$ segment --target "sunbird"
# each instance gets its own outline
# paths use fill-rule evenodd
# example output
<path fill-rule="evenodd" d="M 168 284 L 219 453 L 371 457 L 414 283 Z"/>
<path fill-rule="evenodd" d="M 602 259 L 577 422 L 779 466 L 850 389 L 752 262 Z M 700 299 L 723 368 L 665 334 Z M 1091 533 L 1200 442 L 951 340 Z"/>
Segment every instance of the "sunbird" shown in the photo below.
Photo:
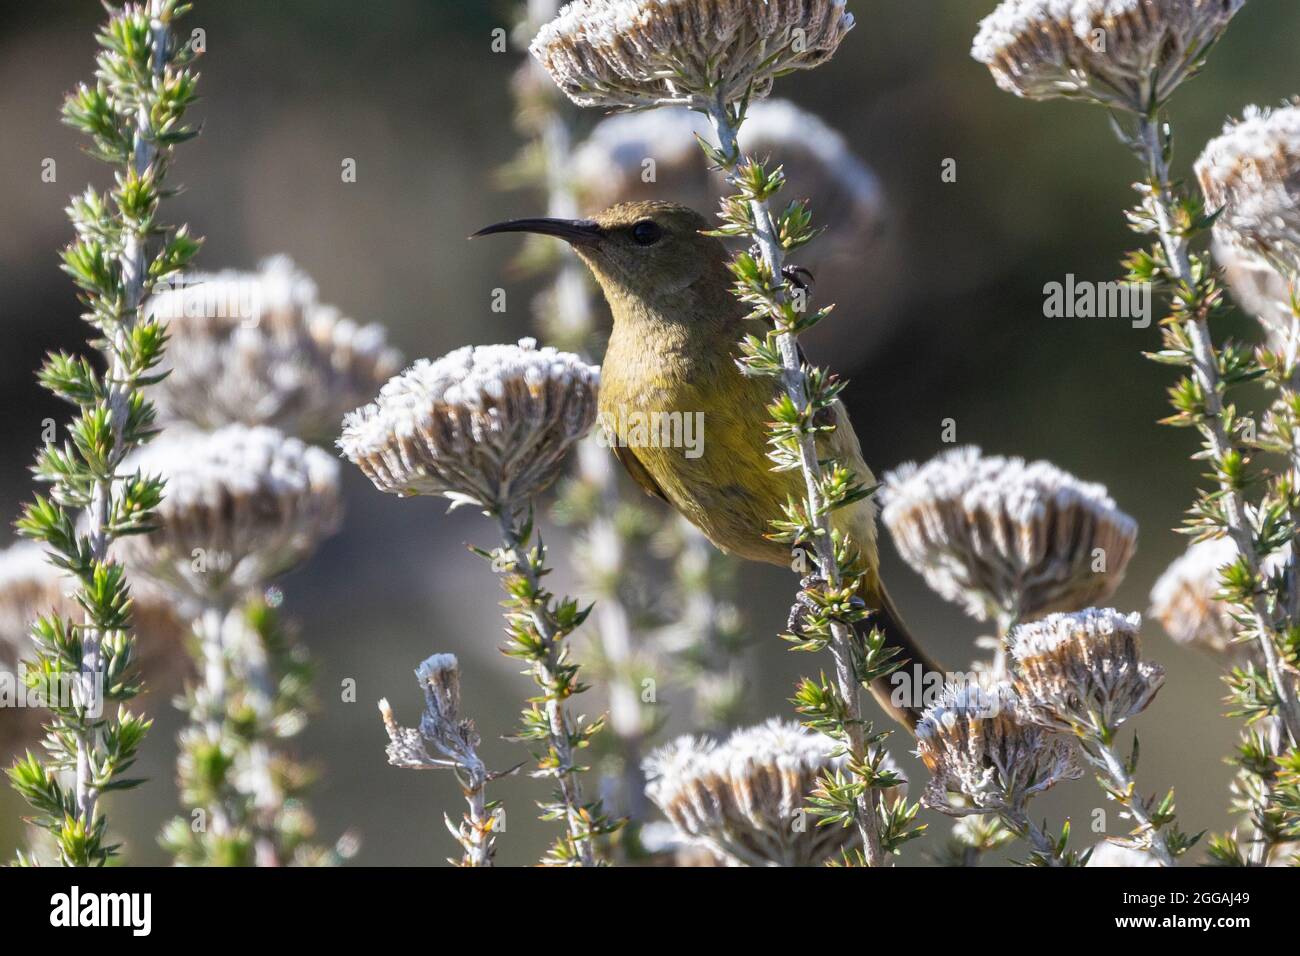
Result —
<path fill-rule="evenodd" d="M 752 560 L 796 568 L 789 548 L 765 535 L 791 496 L 800 501 L 807 493 L 801 472 L 770 470 L 766 408 L 774 398 L 773 380 L 744 376 L 735 362 L 749 311 L 732 293 L 726 246 L 710 234 L 706 218 L 686 206 L 661 201 L 619 203 L 589 219 L 528 218 L 505 221 L 480 230 L 475 236 L 512 232 L 549 235 L 566 241 L 592 272 L 612 310 L 613 328 L 602 365 L 599 404 L 601 426 L 611 431 L 609 446 L 636 483 L 680 512 L 721 550 Z M 930 685 L 939 670 L 906 630 L 880 578 L 874 503 L 865 499 L 832 513 L 835 530 L 851 535 L 858 548 L 859 595 L 872 613 L 859 627 L 880 627 L 889 645 L 900 649 L 901 672 L 917 689 L 882 677 L 870 689 L 883 708 L 911 730 L 922 710 L 921 687 Z M 866 485 L 875 483 L 845 409 L 838 400 L 831 409 L 833 429 L 818 436 L 818 458 L 840 460 Z M 668 442 L 646 441 L 644 423 L 665 412 L 687 416 L 702 412 L 703 443 L 693 452 Z M 640 424 L 640 439 L 631 433 Z"/>

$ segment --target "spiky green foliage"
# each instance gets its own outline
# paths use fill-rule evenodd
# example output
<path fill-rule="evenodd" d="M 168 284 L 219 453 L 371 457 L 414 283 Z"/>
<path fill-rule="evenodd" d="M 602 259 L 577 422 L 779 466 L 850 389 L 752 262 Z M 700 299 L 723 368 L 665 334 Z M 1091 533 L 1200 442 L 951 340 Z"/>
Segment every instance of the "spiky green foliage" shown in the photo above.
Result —
<path fill-rule="evenodd" d="M 607 816 L 599 799 L 588 801 L 583 796 L 581 774 L 588 769 L 577 762 L 577 753 L 588 748 L 605 723 L 603 718 L 588 722 L 571 714 L 569 701 L 589 688 L 578 679 L 579 667 L 569 656 L 568 638 L 581 626 L 592 610 L 567 597 L 557 599 L 541 582 L 548 573 L 545 544 L 535 532 L 531 510 L 522 522 L 513 515 L 499 515 L 503 546 L 491 552 L 474 549 L 502 574 L 507 640 L 503 653 L 526 664 L 526 672 L 540 689 L 538 695 L 529 699 L 515 739 L 537 747 L 535 777 L 554 779 L 557 790 L 551 800 L 540 803 L 542 820 L 563 822 L 565 830 L 542 861 L 545 865 L 594 866 L 600 862 L 596 842 L 616 832 L 624 823 Z"/>
<path fill-rule="evenodd" d="M 1295 483 L 1300 467 L 1300 444 L 1294 440 L 1300 421 L 1300 373 L 1293 359 L 1267 348 L 1226 341 L 1216 347 L 1212 329 L 1230 310 L 1219 271 L 1198 247 L 1219 215 L 1169 175 L 1173 139 L 1168 125 L 1155 110 L 1127 130 L 1116 120 L 1114 130 L 1144 164 L 1147 173 L 1135 187 L 1142 198 L 1128 216 L 1132 229 L 1150 239 L 1150 247 L 1132 252 L 1126 261 L 1130 281 L 1150 283 L 1165 296 L 1169 312 L 1161 319 L 1162 347 L 1151 359 L 1184 371 L 1169 393 L 1174 412 L 1164 423 L 1198 431 L 1208 487 L 1197 494 L 1182 531 L 1197 540 L 1226 535 L 1235 545 L 1238 557 L 1221 572 L 1221 598 L 1230 605 L 1248 661 L 1227 674 L 1229 714 L 1245 719 L 1247 728 L 1233 761 L 1238 769 L 1232 805 L 1248 819 L 1250 838 L 1218 836 L 1208 842 L 1211 859 L 1223 865 L 1264 864 L 1284 845 L 1300 838 L 1300 815 L 1287 797 L 1284 769 L 1294 763 L 1300 732 L 1300 706 L 1297 702 L 1296 664 L 1300 659 L 1300 590 L 1294 558 L 1300 545 L 1300 496 Z M 1238 394 L 1249 385 L 1262 386 L 1272 397 L 1262 417 L 1238 406 Z M 1265 573 L 1263 559 L 1281 549 L 1290 554 L 1281 571 Z M 1173 829 L 1171 850 L 1182 852 L 1195 841 Z M 1172 794 L 1152 809 L 1161 819 L 1172 814 Z"/>
<path fill-rule="evenodd" d="M 100 795 L 139 784 L 127 776 L 149 724 L 126 706 L 140 689 L 134 676 L 130 586 L 122 568 L 109 552 L 114 539 L 151 530 L 152 511 L 163 495 L 162 484 L 146 475 L 120 473 L 123 458 L 154 435 L 154 409 L 142 390 L 155 381 L 166 342 L 166 328 L 139 308 L 148 288 L 186 268 L 200 245 L 187 231 L 162 225 L 158 216 L 175 147 L 196 134 L 183 117 L 196 96 L 191 50 L 175 41 L 170 26 L 190 9 L 178 0 L 153 0 L 114 9 L 97 39 L 99 49 L 94 83 L 81 85 L 64 101 L 63 120 L 90 138 L 89 153 L 114 167 L 114 187 L 102 192 L 91 186 L 67 208 L 77 235 L 62 254 L 63 268 L 76 284 L 97 357 L 51 353 L 39 375 L 42 386 L 77 409 L 62 442 L 52 442 L 39 451 L 33 473 L 49 490 L 27 506 L 17 526 L 20 533 L 46 545 L 52 563 L 75 579 L 83 620 L 43 616 L 33 627 L 36 655 L 24 679 L 43 694 L 51 712 L 42 758 L 29 753 L 8 772 L 14 786 L 36 812 L 33 822 L 52 833 L 61 864 L 105 865 L 119 850 L 107 840 L 107 819 L 100 804 Z"/>
<path fill-rule="evenodd" d="M 817 236 L 808 206 L 795 200 L 774 214 L 773 202 L 785 184 L 784 170 L 742 154 L 737 139 L 748 103 L 718 103 L 709 113 L 718 143 L 699 142 L 706 156 L 725 176 L 736 192 L 722 201 L 717 236 L 749 239 L 754 248 L 736 254 L 730 263 L 734 293 L 766 327 L 765 335 L 747 335 L 741 342 L 739 364 L 746 375 L 773 380 L 777 395 L 767 409 L 770 419 L 768 456 L 775 471 L 800 471 L 809 492 L 802 498 L 789 500 L 781 517 L 774 516 L 768 538 L 786 544 L 811 573 L 805 580 L 796 635 L 787 635 L 795 650 L 830 651 L 835 663 L 835 680 L 802 681 L 794 702 L 809 726 L 838 740 L 848 758 L 847 773 L 825 776 L 809 807 L 828 824 L 857 826 L 863 840 L 860 855 L 845 860 L 881 866 L 900 845 L 920 832 L 912 823 L 917 807 L 886 807 L 880 792 L 890 785 L 879 771 L 886 733 L 877 733 L 861 718 L 860 691 L 898 666 L 881 633 L 859 626 L 870 615 L 856 594 L 860 581 L 856 568 L 856 543 L 833 529 L 830 515 L 873 494 L 843 462 L 818 458 L 817 439 L 835 428 L 829 413 L 845 384 L 832 374 L 804 361 L 797 338 L 830 315 L 831 308 L 810 309 L 806 290 L 795 270 L 784 269 L 785 257 Z"/>
<path fill-rule="evenodd" d="M 285 743 L 300 733 L 316 703 L 311 688 L 313 667 L 270 601 L 258 593 L 228 615 L 210 615 L 196 626 L 221 630 L 216 639 L 224 646 L 258 647 L 258 654 L 223 654 L 224 675 L 219 696 L 207 684 L 189 688 L 182 702 L 191 722 L 181 733 L 178 775 L 182 801 L 190 816 L 171 819 L 163 830 L 159 841 L 181 865 L 230 866 L 335 865 L 349 855 L 352 838 L 346 837 L 330 848 L 312 843 L 317 828 L 304 798 L 316 775 L 284 750 Z M 198 634 L 200 641 L 213 635 Z"/>

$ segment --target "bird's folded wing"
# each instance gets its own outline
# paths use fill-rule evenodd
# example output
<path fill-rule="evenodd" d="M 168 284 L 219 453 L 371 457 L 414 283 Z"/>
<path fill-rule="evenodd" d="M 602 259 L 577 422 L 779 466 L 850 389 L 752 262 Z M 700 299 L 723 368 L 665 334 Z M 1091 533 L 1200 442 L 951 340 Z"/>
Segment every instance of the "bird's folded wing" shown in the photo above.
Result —
<path fill-rule="evenodd" d="M 659 485 L 636 456 L 634 450 L 628 447 L 621 447 L 615 442 L 611 442 L 610 447 L 615 457 L 619 460 L 636 483 L 649 495 L 668 501 L 667 496 Z"/>

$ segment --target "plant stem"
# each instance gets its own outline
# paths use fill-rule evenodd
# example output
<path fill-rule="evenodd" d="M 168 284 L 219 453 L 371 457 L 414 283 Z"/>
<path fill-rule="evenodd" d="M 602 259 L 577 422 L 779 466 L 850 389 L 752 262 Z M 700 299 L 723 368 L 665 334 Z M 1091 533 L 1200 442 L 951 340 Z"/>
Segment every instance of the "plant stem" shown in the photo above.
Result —
<path fill-rule="evenodd" d="M 1099 738 L 1092 738 L 1085 741 L 1084 752 L 1098 768 L 1103 771 L 1116 791 L 1121 795 L 1117 799 L 1128 811 L 1150 843 L 1151 851 L 1164 867 L 1176 866 L 1175 858 L 1169 849 L 1163 833 L 1152 820 L 1144 801 L 1136 792 L 1136 783 L 1127 769 L 1123 760 L 1116 752 L 1111 744 Z"/>
<path fill-rule="evenodd" d="M 130 232 L 120 257 L 124 302 L 118 325 L 108 332 L 105 349 L 109 370 L 105 383 L 113 437 L 112 445 L 106 456 L 106 471 L 94 483 L 91 501 L 85 513 L 90 551 L 95 563 L 103 566 L 109 559 L 116 470 L 128 451 L 123 442 L 130 392 L 126 370 L 121 358 L 121 346 L 133 327 L 143 295 L 146 264 L 146 236 L 138 231 Z M 97 812 L 98 792 L 94 785 L 97 744 L 97 732 L 84 729 L 76 733 L 76 805 L 79 818 L 88 830 L 93 823 Z M 92 706 L 101 693 L 103 663 L 102 644 L 104 636 L 87 613 L 82 633 L 81 682 L 86 706 Z M 141 177 L 153 161 L 157 149 L 145 134 L 150 125 L 147 101 L 141 102 L 134 137 L 132 166 L 136 175 Z M 152 30 L 152 68 L 156 80 L 163 76 L 170 31 L 160 19 L 162 0 L 151 0 Z"/>
<path fill-rule="evenodd" d="M 199 639 L 202 658 L 202 699 L 199 703 L 202 711 L 202 730 L 212 744 L 221 744 L 227 713 L 227 659 L 225 634 L 230 608 L 214 603 L 204 608 L 194 623 L 195 632 Z M 219 799 L 207 809 L 211 816 L 213 832 L 219 836 L 229 833 L 233 823 L 227 809 Z"/>
<path fill-rule="evenodd" d="M 597 628 L 605 658 L 611 673 L 609 691 L 610 727 L 618 739 L 621 751 L 623 802 L 621 811 L 635 820 L 644 820 L 649 809 L 645 793 L 646 780 L 641 765 L 644 734 L 640 700 L 629 676 L 632 658 L 631 630 L 626 609 L 619 601 L 605 597 L 596 606 Z M 591 525 L 591 533 L 614 535 L 615 531 L 606 527 L 611 523 L 605 517 L 598 517 Z"/>
<path fill-rule="evenodd" d="M 817 531 L 814 543 L 820 573 L 829 588 L 838 589 L 842 584 L 839 566 L 835 554 L 831 521 L 824 509 L 820 490 L 822 475 L 816 448 L 815 434 L 805 431 L 799 442 L 800 465 L 805 485 L 807 514 Z M 850 759 L 855 766 L 864 763 L 867 757 L 859 684 L 855 672 L 851 628 L 842 622 L 830 622 L 833 639 L 830 649 L 835 662 L 836 684 L 847 714 L 844 727 Z M 749 204 L 755 227 L 754 237 L 764 263 L 775 281 L 781 282 L 784 253 L 766 200 L 751 200 Z M 789 399 L 802 414 L 809 408 L 807 382 L 794 334 L 782 331 L 776 338 L 783 368 L 782 385 Z M 857 798 L 856 822 L 863 842 L 863 855 L 868 866 L 889 865 L 882 849 L 877 810 L 877 793 L 868 786 Z M 720 99 L 708 113 L 722 154 L 730 165 L 725 169 L 729 175 L 734 173 L 740 154 L 737 138 L 740 124 L 733 123 L 727 103 Z"/>
<path fill-rule="evenodd" d="M 1158 117 L 1154 114 L 1139 119 L 1141 143 L 1150 176 L 1159 237 L 1174 277 L 1189 288 L 1195 286 L 1187 240 L 1176 233 L 1173 224 L 1173 201 L 1168 166 L 1158 127 Z M 1202 316 L 1191 315 L 1185 323 L 1193 349 L 1194 371 L 1205 397 L 1207 413 L 1202 427 L 1216 460 L 1221 461 L 1232 451 L 1232 442 L 1222 421 L 1221 385 L 1216 355 L 1207 323 Z M 1283 671 L 1275 640 L 1276 630 L 1263 596 L 1257 593 L 1252 598 L 1250 607 L 1257 641 L 1269 679 L 1278 698 L 1280 714 L 1293 743 L 1300 743 L 1300 707 L 1293 687 Z M 1246 522 L 1244 503 L 1240 492 L 1228 482 L 1220 481 L 1221 498 L 1229 534 L 1252 576 L 1258 579 L 1261 568 L 1251 531 Z"/>
<path fill-rule="evenodd" d="M 1003 821 L 1017 836 L 1028 841 L 1032 847 L 1048 861 L 1047 865 L 1051 867 L 1060 867 L 1064 865 L 1057 849 L 1056 843 L 1041 830 L 1028 816 L 1023 808 L 1003 812 L 1000 816 Z"/>
<path fill-rule="evenodd" d="M 492 847 L 488 829 L 492 822 L 486 807 L 487 802 L 485 793 L 486 771 L 480 763 L 477 767 L 468 768 L 467 776 L 461 780 L 468 808 L 469 840 L 464 846 L 463 864 L 467 867 L 476 868 L 493 867 Z"/>
<path fill-rule="evenodd" d="M 594 866 L 596 862 L 591 836 L 583 820 L 583 797 L 572 748 L 572 725 L 565 706 L 555 690 L 559 683 L 556 676 L 563 662 L 563 650 L 557 636 L 557 630 L 544 604 L 534 597 L 529 608 L 529 616 L 543 647 L 543 658 L 532 661 L 536 680 L 545 692 L 544 706 L 549 726 L 549 740 L 557 761 L 555 772 L 564 804 L 567 829 L 582 866 Z M 512 515 L 501 513 L 499 519 L 503 543 L 513 562 L 514 570 L 525 579 L 534 595 L 541 591 L 540 575 L 526 553 Z"/>
<path fill-rule="evenodd" d="M 614 589 L 605 589 L 596 606 L 596 632 L 605 662 L 609 665 L 609 698 L 610 728 L 620 744 L 622 812 L 635 820 L 644 820 L 649 810 L 642 768 L 644 725 L 637 688 L 630 682 L 629 667 L 636 642 L 627 609 Z M 566 101 L 555 91 L 536 132 L 544 158 L 544 184 L 548 216 L 568 219 L 578 216 L 579 204 L 570 170 L 573 134 Z M 571 249 L 564 249 L 551 288 L 553 301 L 543 330 L 585 353 L 592 351 L 592 336 L 596 325 L 585 268 Z M 584 529 L 588 537 L 606 536 L 621 545 L 623 540 L 610 519 L 620 505 L 617 480 L 610 455 L 602 449 L 598 455 L 579 454 L 579 473 L 599 494 L 599 511 Z M 526 15 L 527 22 L 539 25 L 554 18 L 562 4 L 553 0 L 531 0 Z M 550 76 L 531 58 L 526 68 L 538 72 L 547 84 Z"/>

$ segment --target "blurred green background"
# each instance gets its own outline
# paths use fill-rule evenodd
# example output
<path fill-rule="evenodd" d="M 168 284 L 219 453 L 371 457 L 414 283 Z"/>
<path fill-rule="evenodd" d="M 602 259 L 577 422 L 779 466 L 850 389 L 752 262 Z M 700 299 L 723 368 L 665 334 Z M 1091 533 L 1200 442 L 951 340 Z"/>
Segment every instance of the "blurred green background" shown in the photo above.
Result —
<path fill-rule="evenodd" d="M 1140 548 L 1115 605 L 1144 611 L 1151 582 L 1182 547 L 1173 532 L 1198 480 L 1190 434 L 1157 426 L 1170 373 L 1140 357 L 1159 337 L 1120 320 L 1043 318 L 1042 286 L 1066 276 L 1109 281 L 1134 240 L 1122 220 L 1137 165 L 1113 139 L 1101 110 L 1067 103 L 1031 104 L 1002 93 L 966 51 L 992 0 L 850 3 L 859 25 L 827 67 L 778 81 L 778 91 L 836 125 L 884 181 L 897 268 L 845 302 L 811 349 L 814 360 L 859 355 L 846 397 L 869 461 L 879 471 L 939 452 L 942 419 L 956 419 L 958 440 L 994 452 L 1049 459 L 1083 478 L 1102 482 L 1141 526 Z M 539 197 L 495 190 L 492 173 L 518 149 L 508 85 L 520 55 L 491 52 L 492 30 L 512 20 L 508 3 L 425 0 L 198 1 L 188 24 L 207 31 L 199 107 L 204 135 L 180 151 L 174 179 L 186 187 L 164 214 L 207 237 L 201 268 L 250 267 L 269 254 L 285 251 L 318 280 L 322 298 L 360 320 L 383 322 L 408 356 L 435 356 L 462 344 L 512 340 L 533 330 L 527 305 L 536 286 L 509 274 L 510 243 L 466 243 L 468 233 L 498 219 L 541 212 Z M 530 685 L 500 653 L 496 582 L 463 543 L 492 544 L 488 525 L 469 513 L 444 517 L 438 502 L 381 497 L 349 466 L 347 525 L 305 568 L 283 581 L 286 603 L 319 667 L 320 711 L 298 747 L 322 772 L 313 800 L 324 839 L 354 829 L 364 864 L 436 864 L 454 849 L 440 822 L 444 810 L 459 814 L 459 794 L 451 777 L 389 769 L 374 701 L 385 694 L 410 724 L 421 701 L 411 668 L 434 650 L 461 656 L 466 710 L 478 720 L 490 763 L 505 768 L 526 756 L 505 740 Z M 62 211 L 69 195 L 106 177 L 57 118 L 62 93 L 90 75 L 100 6 L 90 0 L 8 4 L 0 26 L 0 360 L 0 514 L 9 520 L 31 492 L 27 469 L 45 417 L 66 414 L 36 387 L 33 372 L 47 348 L 80 348 L 85 338 L 71 284 L 58 270 L 56 252 L 71 233 Z M 1168 668 L 1168 685 L 1137 725 L 1142 737 L 1141 783 L 1148 791 L 1173 784 L 1185 829 L 1224 828 L 1234 723 L 1221 717 L 1217 664 L 1172 645 L 1154 624 L 1144 632 L 1148 653 Z M 1292 0 L 1250 0 L 1199 78 L 1173 102 L 1180 174 L 1230 113 L 1300 92 L 1295 55 L 1300 9 Z M 793 679 L 811 663 L 777 641 L 794 583 L 781 569 L 748 568 L 740 595 L 756 638 L 751 719 L 787 714 Z M 136 863 L 166 862 L 153 837 L 178 806 L 172 782 L 176 715 L 162 706 L 139 769 L 150 783 L 111 805 L 111 818 Z M 932 596 L 886 543 L 884 571 L 906 619 L 949 665 L 965 666 L 978 626 Z M 494 788 L 509 810 L 500 862 L 534 861 L 551 833 L 532 811 L 546 784 L 516 777 Z M 1125 827 L 1087 779 L 1035 803 L 1039 816 L 1073 818 L 1083 847 L 1094 808 L 1106 806 L 1112 834 Z M 5 787 L 0 790 L 0 853 L 8 857 L 18 837 L 19 800 Z M 659 685 L 672 732 L 688 730 L 683 688 Z M 563 534 L 550 530 L 558 588 L 569 586 Z M 902 735 L 891 746 L 918 785 L 926 776 Z M 494 314 L 488 297 L 495 286 L 508 289 L 510 310 Z M 340 182 L 342 159 L 356 159 L 357 182 Z M 40 181 L 44 158 L 57 160 L 57 183 Z M 941 182 L 941 163 L 956 159 L 957 183 Z M 342 702 L 340 686 L 355 678 L 357 703 Z M 583 700 L 589 713 L 602 708 L 600 687 Z M 948 823 L 930 814 L 937 843 Z M 907 861 L 923 862 L 924 845 L 915 843 Z"/>

